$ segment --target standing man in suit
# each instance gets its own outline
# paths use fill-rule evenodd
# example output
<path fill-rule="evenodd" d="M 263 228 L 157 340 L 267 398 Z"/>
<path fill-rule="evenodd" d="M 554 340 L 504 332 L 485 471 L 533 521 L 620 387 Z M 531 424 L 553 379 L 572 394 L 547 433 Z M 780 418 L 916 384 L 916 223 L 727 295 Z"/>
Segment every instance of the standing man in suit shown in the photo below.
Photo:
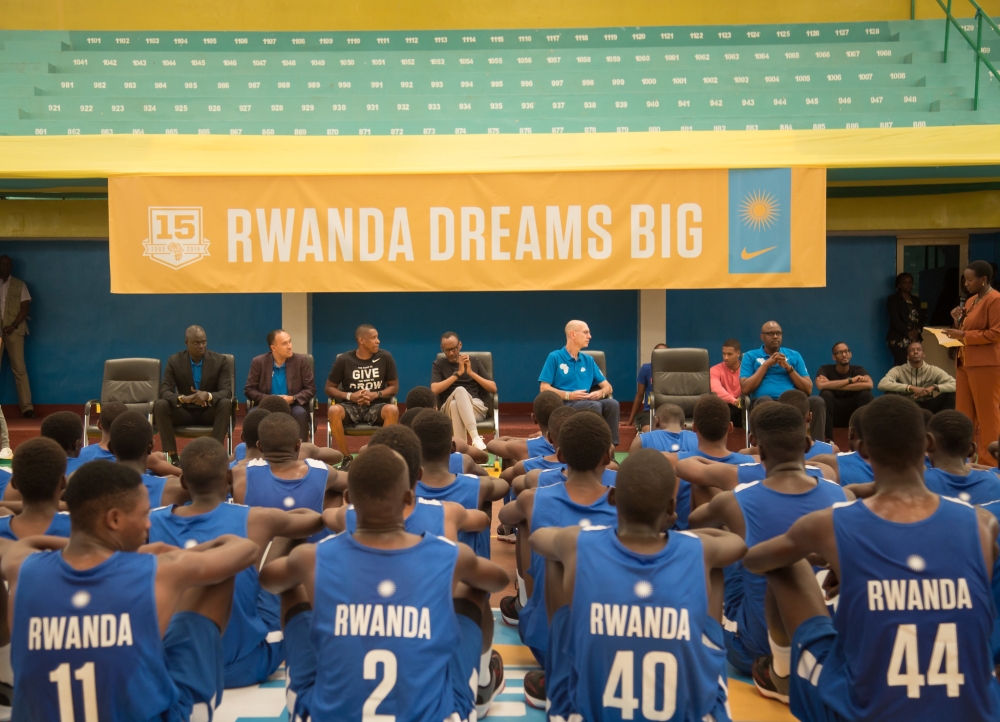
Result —
<path fill-rule="evenodd" d="M 12 258 L 3 254 L 0 259 L 0 325 L 2 336 L 2 348 L 0 348 L 0 359 L 4 350 L 6 351 L 14 377 L 21 413 L 26 418 L 34 418 L 29 379 L 24 359 L 24 343 L 29 330 L 26 323 L 30 310 L 31 297 L 26 285 L 23 281 L 12 276 Z"/>
<path fill-rule="evenodd" d="M 185 350 L 169 356 L 159 391 L 159 398 L 154 404 L 154 416 L 160 436 L 162 448 L 174 461 L 178 458 L 174 429 L 174 425 L 213 425 L 212 437 L 223 444 L 227 435 L 233 395 L 232 380 L 233 370 L 227 357 L 219 353 L 207 350 L 207 335 L 203 328 L 194 324 L 185 330 Z"/>
<path fill-rule="evenodd" d="M 281 328 L 268 333 L 267 340 L 270 352 L 253 358 L 244 390 L 246 398 L 256 404 L 270 394 L 281 396 L 291 406 L 291 414 L 300 425 L 300 440 L 308 441 L 309 406 L 316 393 L 314 372 L 304 355 L 294 353 L 290 334 Z"/>

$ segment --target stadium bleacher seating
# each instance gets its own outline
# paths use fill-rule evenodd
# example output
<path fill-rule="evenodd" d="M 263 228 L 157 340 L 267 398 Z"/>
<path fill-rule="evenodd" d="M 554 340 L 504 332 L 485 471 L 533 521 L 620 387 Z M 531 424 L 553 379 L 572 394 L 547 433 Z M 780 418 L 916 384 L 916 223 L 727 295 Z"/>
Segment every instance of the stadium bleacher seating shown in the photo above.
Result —
<path fill-rule="evenodd" d="M 947 63 L 943 63 L 944 19 L 898 22 L 552 30 L 262 33 L 0 31 L 0 135 L 122 134 L 381 135 L 800 129 L 959 125 L 991 122 L 1000 106 L 1000 84 L 983 69 L 979 111 L 973 111 L 974 53 L 954 30 Z M 984 43 L 984 53 L 1000 45 L 995 35 Z M 976 26 L 968 19 L 962 25 L 971 33 Z"/>

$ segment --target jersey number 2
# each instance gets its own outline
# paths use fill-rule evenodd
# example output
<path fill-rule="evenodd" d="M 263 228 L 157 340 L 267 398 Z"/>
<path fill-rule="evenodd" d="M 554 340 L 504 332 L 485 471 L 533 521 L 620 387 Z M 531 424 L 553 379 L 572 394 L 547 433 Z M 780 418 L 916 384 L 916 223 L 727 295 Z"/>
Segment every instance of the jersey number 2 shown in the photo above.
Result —
<path fill-rule="evenodd" d="M 371 650 L 365 656 L 363 663 L 363 675 L 365 680 L 373 680 L 377 678 L 377 667 L 380 662 L 383 666 L 383 676 L 381 681 L 375 688 L 365 702 L 362 711 L 362 722 L 395 722 L 395 715 L 378 714 L 377 709 L 381 702 L 388 696 L 395 684 L 397 677 L 397 661 L 395 656 L 390 650 Z"/>
<path fill-rule="evenodd" d="M 947 697 L 960 697 L 960 686 L 964 684 L 964 674 L 959 672 L 959 658 L 956 623 L 941 623 L 938 627 L 932 650 L 926 677 L 919 672 L 917 637 L 917 624 L 902 624 L 898 626 L 887 674 L 887 683 L 889 687 L 906 686 L 907 698 L 920 699 L 920 688 L 926 685 L 945 685 Z M 901 671 L 905 663 L 906 671 Z"/>
<path fill-rule="evenodd" d="M 72 689 L 70 675 L 70 667 L 69 663 L 62 663 L 49 674 L 50 681 L 56 684 L 57 688 L 60 722 L 76 722 L 74 710 Z M 82 683 L 83 697 L 83 722 L 98 722 L 97 700 L 94 663 L 88 662 L 73 672 L 73 677 Z"/>
<path fill-rule="evenodd" d="M 657 722 L 669 720 L 674 716 L 676 709 L 676 695 L 678 667 L 676 657 L 668 652 L 654 651 L 646 654 L 642 661 L 642 696 L 641 700 L 642 714 L 645 719 Z M 602 704 L 605 708 L 619 708 L 622 720 L 632 720 L 636 709 L 641 705 L 634 695 L 634 651 L 618 651 L 614 657 L 603 694 Z M 663 668 L 663 693 L 662 708 L 656 709 L 657 684 L 660 666 Z M 621 692 L 620 696 L 615 695 L 620 686 Z"/>

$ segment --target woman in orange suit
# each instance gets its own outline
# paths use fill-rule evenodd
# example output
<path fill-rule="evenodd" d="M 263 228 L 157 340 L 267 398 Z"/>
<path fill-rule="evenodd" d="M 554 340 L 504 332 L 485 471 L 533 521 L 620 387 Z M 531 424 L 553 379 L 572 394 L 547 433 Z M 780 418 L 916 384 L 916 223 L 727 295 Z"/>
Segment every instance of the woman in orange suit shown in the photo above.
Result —
<path fill-rule="evenodd" d="M 979 432 L 978 443 L 980 462 L 995 465 L 996 461 L 987 453 L 987 446 L 1000 437 L 1000 292 L 992 288 L 993 269 L 988 262 L 980 260 L 970 263 L 964 271 L 965 288 L 970 295 L 963 307 L 957 307 L 952 312 L 956 327 L 945 332 L 949 337 L 963 340 L 964 346 L 959 349 L 956 378 L 957 382 L 956 409 L 969 417 Z"/>

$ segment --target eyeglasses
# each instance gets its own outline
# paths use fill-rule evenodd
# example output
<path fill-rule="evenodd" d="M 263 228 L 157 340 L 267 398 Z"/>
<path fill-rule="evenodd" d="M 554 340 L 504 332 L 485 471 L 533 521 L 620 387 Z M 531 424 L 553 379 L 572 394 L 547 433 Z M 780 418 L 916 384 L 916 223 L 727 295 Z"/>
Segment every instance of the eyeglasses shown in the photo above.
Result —
<path fill-rule="evenodd" d="M 848 354 L 850 353 L 850 349 L 846 348 L 842 349 L 841 349 L 834 352 L 834 355 L 839 355 Z"/>
<path fill-rule="evenodd" d="M 446 354 L 453 352 L 458 351 L 458 347 L 457 345 L 455 346 L 446 348 L 442 346 L 441 347 L 442 352 Z"/>
<path fill-rule="evenodd" d="M 767 336 L 776 337 L 780 337 L 784 334 L 783 333 L 782 331 L 773 331 L 769 332 L 762 332 L 762 335 Z"/>

